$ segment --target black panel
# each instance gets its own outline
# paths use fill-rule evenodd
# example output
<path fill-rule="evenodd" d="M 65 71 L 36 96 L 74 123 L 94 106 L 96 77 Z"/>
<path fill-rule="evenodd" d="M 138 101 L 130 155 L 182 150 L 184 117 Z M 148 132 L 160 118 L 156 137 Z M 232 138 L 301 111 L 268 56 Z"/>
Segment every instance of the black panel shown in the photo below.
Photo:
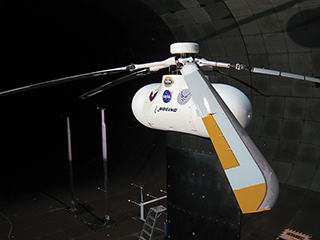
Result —
<path fill-rule="evenodd" d="M 211 143 L 209 140 L 185 134 L 173 133 L 167 133 L 167 197 L 168 219 L 168 238 L 173 239 L 240 239 L 240 229 L 241 211 L 236 200 L 223 170 Z"/>

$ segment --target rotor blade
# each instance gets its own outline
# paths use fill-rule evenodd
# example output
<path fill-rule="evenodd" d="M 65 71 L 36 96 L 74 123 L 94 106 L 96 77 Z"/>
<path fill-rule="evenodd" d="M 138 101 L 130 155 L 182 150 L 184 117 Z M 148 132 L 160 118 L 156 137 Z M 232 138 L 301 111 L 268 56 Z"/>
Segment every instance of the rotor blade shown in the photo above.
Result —
<path fill-rule="evenodd" d="M 170 58 L 160 61 L 148 63 L 138 64 L 131 64 L 125 67 L 122 67 L 104 70 L 98 71 L 66 77 L 61 78 L 34 84 L 13 89 L 1 92 L 0 93 L 0 97 L 12 94 L 30 90 L 34 89 L 48 86 L 67 82 L 94 77 L 106 75 L 120 72 L 121 71 L 130 71 L 132 72 L 136 70 L 143 69 L 147 69 L 147 68 L 151 71 L 157 71 L 161 69 L 166 68 L 170 66 L 175 64 L 175 59 L 174 57 L 170 57 Z"/>
<path fill-rule="evenodd" d="M 105 70 L 88 73 L 82 74 L 66 77 L 56 79 L 38 83 L 33 84 L 22 87 L 17 88 L 1 92 L 0 93 L 0 97 L 25 91 L 31 90 L 43 87 L 45 87 L 57 84 L 64 83 L 72 81 L 84 79 L 93 77 L 102 76 L 104 75 L 118 73 L 118 72 L 126 70 L 126 67 L 121 67 L 123 68 L 118 68 Z"/>
<path fill-rule="evenodd" d="M 129 81 L 134 79 L 138 77 L 142 77 L 150 73 L 149 69 L 145 69 L 138 71 L 111 81 L 103 85 L 92 90 L 81 95 L 79 98 L 84 99 L 85 99 L 92 96 L 107 90 L 118 85 Z"/>
<path fill-rule="evenodd" d="M 271 97 L 268 95 L 267 95 L 255 87 L 235 77 L 229 74 L 223 72 L 215 68 L 212 70 L 221 74 L 229 77 L 237 81 L 250 88 L 262 95 L 267 97 Z"/>
<path fill-rule="evenodd" d="M 304 80 L 314 82 L 320 83 L 320 79 L 319 78 L 311 77 L 303 75 L 293 74 L 294 73 L 283 72 L 275 70 L 271 70 L 262 68 L 253 67 L 252 69 L 251 67 L 251 72 L 256 73 L 264 74 L 268 75 L 277 76 L 283 77 L 296 79 L 300 80 Z"/>
<path fill-rule="evenodd" d="M 320 83 L 320 79 L 319 78 L 311 77 L 303 75 L 295 74 L 291 73 L 268 69 L 255 67 L 250 68 L 243 64 L 239 63 L 233 65 L 229 63 L 218 62 L 214 61 L 210 61 L 203 58 L 199 59 L 196 59 L 196 62 L 200 67 L 205 66 L 209 66 L 227 68 L 233 68 L 237 70 L 246 70 L 250 71 L 254 73 L 266 74 L 267 75 L 283 77 L 309 81 L 314 82 Z"/>
<path fill-rule="evenodd" d="M 241 209 L 243 213 L 248 213 L 268 210 L 274 205 L 278 195 L 279 190 L 279 186 L 277 178 L 274 172 L 256 146 L 242 127 L 223 100 L 195 64 L 187 64 L 180 70 L 187 84 L 200 115 L 208 132 L 214 147 Z"/>

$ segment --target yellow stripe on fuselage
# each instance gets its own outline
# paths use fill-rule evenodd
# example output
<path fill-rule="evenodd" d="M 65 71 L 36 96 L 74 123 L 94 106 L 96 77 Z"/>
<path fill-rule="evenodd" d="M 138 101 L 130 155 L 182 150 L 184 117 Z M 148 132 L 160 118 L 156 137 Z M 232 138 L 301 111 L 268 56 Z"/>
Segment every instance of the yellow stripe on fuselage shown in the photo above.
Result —
<path fill-rule="evenodd" d="M 230 147 L 222 133 L 219 127 L 211 114 L 210 114 L 206 117 L 202 118 L 202 119 L 209 134 L 211 140 L 219 158 L 221 163 L 224 170 L 235 167 L 239 166 L 239 164 Z"/>

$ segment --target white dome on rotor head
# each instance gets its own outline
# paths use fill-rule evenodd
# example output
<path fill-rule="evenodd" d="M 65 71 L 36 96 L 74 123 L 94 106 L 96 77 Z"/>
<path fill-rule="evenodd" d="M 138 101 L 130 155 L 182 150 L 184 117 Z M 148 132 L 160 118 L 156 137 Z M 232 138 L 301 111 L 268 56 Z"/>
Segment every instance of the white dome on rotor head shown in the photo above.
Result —
<path fill-rule="evenodd" d="M 184 54 L 182 53 L 197 54 L 199 51 L 199 45 L 197 43 L 189 42 L 178 42 L 170 45 L 170 50 L 171 54 L 175 55 L 176 54 Z"/>

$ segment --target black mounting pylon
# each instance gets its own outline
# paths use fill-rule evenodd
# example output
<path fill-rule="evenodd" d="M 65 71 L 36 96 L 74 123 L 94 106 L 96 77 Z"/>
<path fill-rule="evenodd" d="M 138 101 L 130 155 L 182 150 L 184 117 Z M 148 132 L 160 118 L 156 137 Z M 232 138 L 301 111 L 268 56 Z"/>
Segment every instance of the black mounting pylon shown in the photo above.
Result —
<path fill-rule="evenodd" d="M 172 132 L 167 132 L 167 215 L 168 213 L 167 232 L 168 238 L 176 240 L 177 239 L 221 239 L 236 240 L 240 239 L 241 211 L 227 178 L 212 144 L 210 140 L 192 135 Z"/>

